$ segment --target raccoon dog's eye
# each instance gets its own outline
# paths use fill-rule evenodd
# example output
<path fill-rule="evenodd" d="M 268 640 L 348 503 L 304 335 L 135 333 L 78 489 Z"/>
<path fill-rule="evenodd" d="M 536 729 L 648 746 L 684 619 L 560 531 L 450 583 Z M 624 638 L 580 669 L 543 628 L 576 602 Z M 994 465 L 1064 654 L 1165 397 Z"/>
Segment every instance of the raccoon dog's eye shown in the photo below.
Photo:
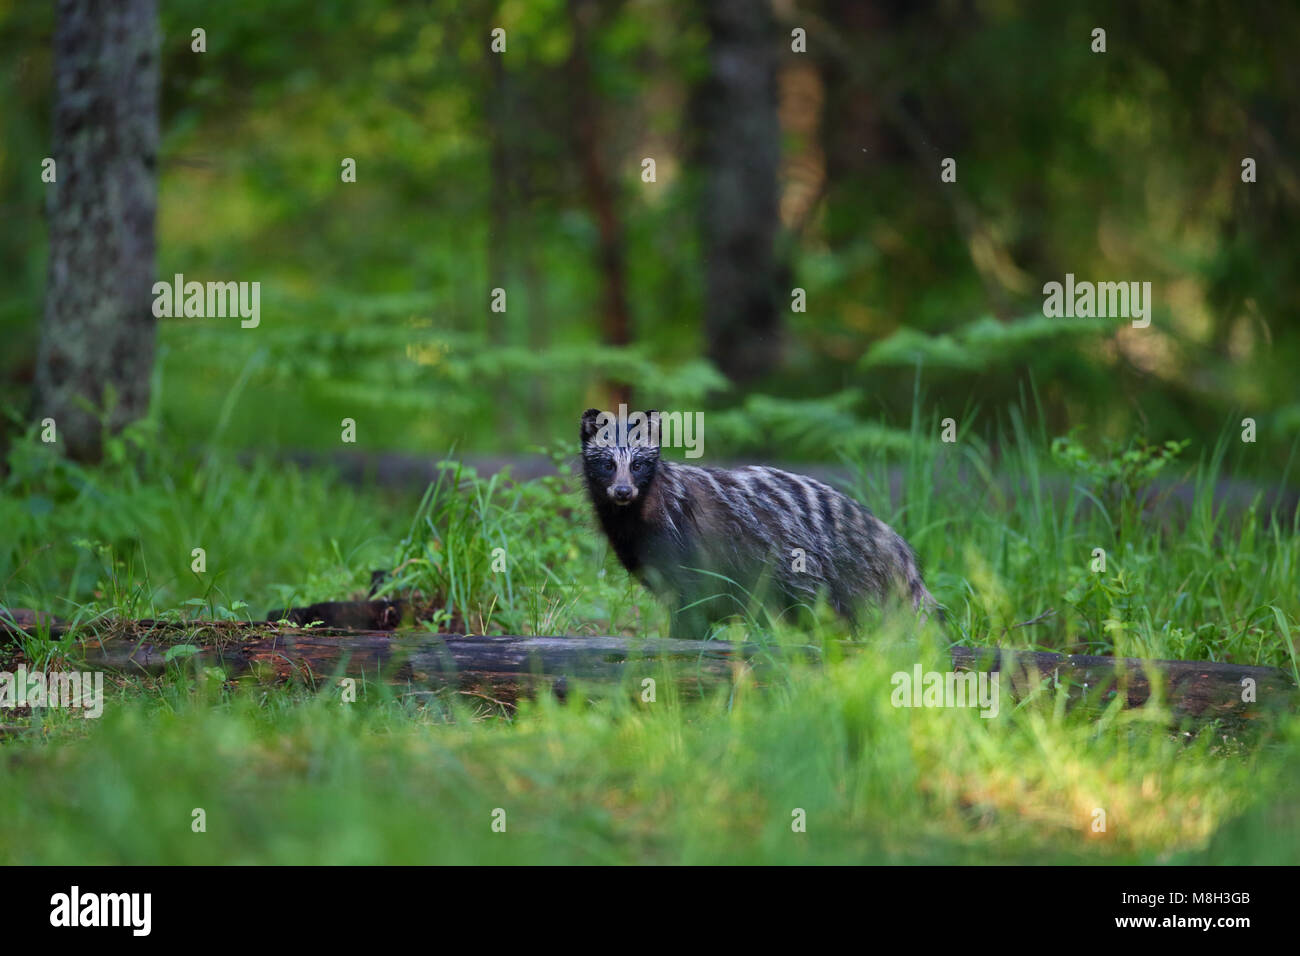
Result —
<path fill-rule="evenodd" d="M 614 463 L 612 459 L 605 459 L 600 462 L 600 467 L 602 471 L 608 473 L 614 471 L 615 467 Z"/>
<path fill-rule="evenodd" d="M 632 470 L 637 473 L 645 472 L 648 463 L 644 460 L 638 459 L 633 461 L 632 466 Z"/>

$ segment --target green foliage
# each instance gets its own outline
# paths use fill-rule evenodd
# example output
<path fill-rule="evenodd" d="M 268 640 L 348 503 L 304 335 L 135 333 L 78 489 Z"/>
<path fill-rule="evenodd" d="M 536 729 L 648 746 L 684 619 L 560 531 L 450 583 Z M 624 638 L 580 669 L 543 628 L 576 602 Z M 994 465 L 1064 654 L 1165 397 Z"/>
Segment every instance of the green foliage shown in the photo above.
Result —
<path fill-rule="evenodd" d="M 1106 2 L 1087 11 L 1020 1 L 963 8 L 960 21 L 888 10 L 868 29 L 833 14 L 790 101 L 822 104 L 813 128 L 783 127 L 783 168 L 822 198 L 782 240 L 809 311 L 784 314 L 783 365 L 767 380 L 729 387 L 707 360 L 697 184 L 703 175 L 688 107 L 709 67 L 703 9 L 661 2 L 594 6 L 589 55 L 597 115 L 575 114 L 573 6 L 556 0 L 498 6 L 289 0 L 274 6 L 227 4 L 200 57 L 187 44 L 210 3 L 164 3 L 158 274 L 262 282 L 259 329 L 215 319 L 162 321 L 153 414 L 109 441 L 101 466 L 71 464 L 38 439 L 27 415 L 10 414 L 0 491 L 0 607 L 37 607 L 85 623 L 112 616 L 231 620 L 286 606 L 363 594 L 373 568 L 392 569 L 386 592 L 424 595 L 430 626 L 493 633 L 662 635 L 667 618 L 608 553 L 568 464 L 577 412 L 628 383 L 638 405 L 707 410 L 708 455 L 847 461 L 856 494 L 912 541 L 956 638 L 968 643 L 1277 665 L 1300 675 L 1300 520 L 1262 502 L 1224 503 L 1227 479 L 1290 472 L 1299 426 L 1293 169 L 1299 137 L 1291 78 L 1298 10 L 1270 7 L 1266 28 L 1238 8 Z M 1174 735 L 1160 713 L 1081 714 L 1046 693 L 991 722 L 953 711 L 904 712 L 888 705 L 889 675 L 917 660 L 915 634 L 872 620 L 869 650 L 701 700 L 543 699 L 509 716 L 466 699 L 366 686 L 357 707 L 341 707 L 330 688 L 284 688 L 194 667 L 192 643 L 172 647 L 162 681 L 116 675 L 103 721 L 6 713 L 0 752 L 0 863 L 747 862 L 1297 862 L 1300 722 Z M 0 405 L 26 408 L 46 278 L 41 159 L 49 153 L 51 5 L 0 1 L 0 143 Z M 341 419 L 356 419 L 361 450 L 554 451 L 557 476 L 519 483 L 447 462 L 423 497 L 348 485 L 276 458 L 282 448 L 338 449 Z M 575 120 L 596 122 L 620 223 L 634 346 L 607 347 L 598 225 L 574 138 Z M 1151 280 L 1157 294 L 1152 326 L 1041 316 L 1041 284 L 1072 271 L 1082 280 Z M 848 636 L 834 619 L 807 630 L 760 618 L 726 633 L 831 646 Z M 41 626 L 0 646 L 0 659 L 55 664 L 73 648 Z M 1093 24 L 1123 20 L 1129 53 L 1097 59 L 1084 42 Z M 1258 420 L 1260 443 L 1170 440 L 1214 435 L 1229 414 Z M 1242 184 L 1233 163 L 1245 142 L 1261 147 L 1259 183 Z M 1186 506 L 1169 493 L 1181 453 L 1198 457 Z M 935 149 L 961 157 L 958 183 L 936 181 Z M 194 839 L 187 826 L 191 807 L 207 806 L 214 838 Z M 510 56 L 485 57 L 487 29 L 507 26 Z M 499 840 L 487 826 L 494 807 L 508 807 L 513 839 Z M 1123 825 L 1101 836 L 1087 826 L 1098 804 Z M 661 159 L 654 190 L 636 178 L 641 156 Z M 936 441 L 937 420 L 958 419 L 958 444 Z M 809 832 L 791 839 L 790 808 L 809 811 Z M 508 288 L 508 311 L 490 311 L 489 289 Z M 357 159 L 358 182 L 339 181 L 341 157 Z M 206 549 L 208 571 L 190 570 L 194 547 Z M 1015 403 L 1034 394 L 1033 429 Z"/>
<path fill-rule="evenodd" d="M 35 607 L 68 616 L 203 617 L 223 619 L 363 592 L 372 569 L 392 569 L 388 592 L 423 595 L 434 626 L 485 633 L 662 634 L 664 610 L 628 578 L 597 531 L 572 466 L 572 439 L 549 446 L 557 474 L 522 483 L 446 461 L 420 501 L 347 490 L 327 477 L 257 459 L 242 467 L 220 453 L 200 458 L 167 443 L 146 424 L 121 437 L 121 452 L 96 470 L 69 463 L 31 436 L 11 449 L 0 517 L 13 531 L 0 554 L 0 605 Z M 1130 447 L 1097 456 L 1070 437 L 1046 444 L 1013 415 L 1011 432 L 988 444 L 967 433 L 956 446 L 937 441 L 938 424 L 916 417 L 908 434 L 879 435 L 856 418 L 850 405 L 769 402 L 752 406 L 744 420 L 769 423 L 770 430 L 734 439 L 783 450 L 838 445 L 854 471 L 851 491 L 914 544 L 935 595 L 948 606 L 956 632 L 973 643 L 1003 643 L 1014 638 L 1042 648 L 1293 665 L 1273 609 L 1300 620 L 1293 582 L 1300 560 L 1296 517 L 1213 506 L 1224 482 L 1225 441 L 1197 468 L 1187 506 L 1169 493 L 1168 469 L 1186 443 Z M 207 573 L 189 570 L 194 547 L 207 550 Z M 1094 550 L 1108 554 L 1104 572 L 1091 570 Z"/>
<path fill-rule="evenodd" d="M 1253 730 L 1206 728 L 1188 737 L 1170 733 L 1162 711 L 1067 710 L 1051 691 L 987 721 L 963 710 L 900 710 L 890 705 L 891 675 L 918 660 L 918 642 L 904 621 L 880 619 L 868 629 L 866 653 L 835 654 L 844 626 L 825 619 L 810 631 L 776 619 L 747 620 L 724 635 L 814 645 L 830 653 L 820 668 L 791 661 L 704 700 L 684 701 L 663 672 L 656 704 L 641 703 L 639 685 L 534 702 L 510 713 L 481 698 L 363 684 L 357 705 L 340 705 L 336 686 L 280 687 L 195 666 L 187 641 L 172 653 L 164 680 L 113 679 L 103 719 L 89 722 L 57 709 L 15 717 L 0 754 L 0 804 L 8 808 L 0 852 L 5 863 L 701 862 L 1295 862 L 1300 848 L 1271 829 L 1300 772 L 1300 734 L 1293 714 Z M 93 470 L 65 464 L 32 438 L 13 448 L 0 518 L 12 530 L 0 559 L 0 604 L 75 613 L 224 618 L 240 609 L 235 594 L 258 607 L 341 597 L 377 567 L 392 567 L 387 593 L 421 593 L 435 600 L 428 623 L 490 633 L 664 634 L 666 616 L 623 572 L 595 530 L 570 467 L 570 441 L 552 447 L 557 475 L 528 483 L 480 475 L 449 461 L 420 500 L 353 490 L 318 475 L 184 452 L 165 431 L 124 437 L 124 459 Z M 914 543 L 955 636 L 966 642 L 1280 665 L 1296 672 L 1300 525 L 1250 509 L 1232 516 L 1210 507 L 1224 461 L 1223 446 L 1201 464 L 1183 526 L 1122 525 L 1095 504 L 1090 488 L 1050 471 L 1050 452 L 1017 413 L 996 446 L 969 439 L 959 448 L 935 441 L 918 414 L 901 476 L 883 446 L 855 456 L 857 494 Z M 1141 486 L 1177 449 L 1160 447 L 1133 459 L 1069 452 L 1088 474 Z M 71 648 L 35 634 L 15 649 L 33 664 L 57 660 Z M 194 840 L 188 828 L 191 808 L 202 805 L 221 840 Z M 188 573 L 189 546 L 207 543 L 209 574 Z M 492 839 L 491 811 L 506 807 L 512 840 Z M 1101 836 L 1090 831 L 1095 806 L 1124 823 Z M 792 807 L 808 811 L 809 830 L 792 843 Z M 1111 554 L 1105 574 L 1088 569 L 1093 547 Z M 505 570 L 493 571 L 495 547 L 505 548 Z M 40 495 L 57 505 L 27 508 Z"/>
<path fill-rule="evenodd" d="M 1300 859 L 1295 827 L 1262 825 L 1285 818 L 1300 761 L 1296 720 L 1245 738 L 1205 731 L 1190 738 L 1168 732 L 1159 717 L 1107 709 L 1101 717 L 1066 710 L 1052 692 L 988 721 L 964 710 L 891 707 L 891 675 L 916 661 L 916 650 L 885 641 L 879 649 L 815 669 L 794 665 L 782 687 L 760 688 L 746 679 L 733 691 L 692 703 L 619 694 L 587 701 L 577 692 L 564 707 L 545 697 L 508 718 L 493 718 L 475 697 L 414 695 L 368 683 L 356 704 L 340 705 L 336 686 L 271 692 L 251 679 L 232 687 L 218 675 L 184 668 L 154 690 L 129 682 L 110 697 L 101 720 L 76 720 L 54 710 L 0 748 L 0 796 L 8 825 L 0 829 L 0 860 L 6 864 L 743 863 L 1294 863 Z M 206 810 L 206 836 L 189 830 L 194 806 Z M 1092 832 L 1097 806 L 1107 812 L 1107 831 Z M 491 829 L 496 810 L 505 810 L 506 836 Z M 806 812 L 806 833 L 792 830 L 795 808 Z"/>
<path fill-rule="evenodd" d="M 1117 323 L 1112 319 L 1080 318 L 1052 318 L 1037 315 L 1011 322 L 1001 322 L 986 316 L 946 333 L 932 336 L 911 328 L 903 327 L 872 346 L 859 362 L 860 367 L 923 365 L 940 369 L 974 371 L 1019 364 L 1047 349 L 1077 348 L 1077 337 L 1113 333 Z"/>
<path fill-rule="evenodd" d="M 1103 458 L 1095 457 L 1073 436 L 1055 438 L 1051 447 L 1051 456 L 1056 463 L 1083 480 L 1084 484 L 1092 493 L 1103 496 L 1109 506 L 1130 507 L 1146 487 L 1190 444 L 1190 440 L 1164 442 L 1153 446 L 1140 439 L 1135 439 L 1123 450 L 1115 451 Z"/>
<path fill-rule="evenodd" d="M 852 435 L 862 449 L 907 426 L 912 370 L 921 362 L 936 407 L 1009 404 L 1033 380 L 1051 428 L 1124 442 L 1140 423 L 1153 441 L 1216 431 L 1227 413 L 1245 410 L 1265 435 L 1247 468 L 1258 476 L 1283 469 L 1300 422 L 1292 389 L 1300 348 L 1294 314 L 1297 249 L 1285 156 L 1296 153 L 1297 120 L 1285 82 L 1296 11 L 1272 11 L 1265 29 L 1239 11 L 1156 3 L 1135 14 L 1109 0 L 1094 14 L 1019 1 L 969 12 L 939 58 L 932 39 L 952 11 L 917 17 L 891 13 L 871 30 L 827 10 L 828 41 L 808 53 L 810 95 L 790 99 L 820 114 L 782 117 L 787 200 L 822 197 L 783 239 L 794 286 L 807 289 L 808 312 L 784 314 L 784 363 L 770 378 L 725 390 L 704 356 L 706 263 L 699 235 L 700 156 L 690 107 L 709 68 L 708 29 L 700 9 L 664 2 L 596 6 L 588 48 L 604 162 L 623 240 L 633 348 L 606 347 L 605 273 L 584 165 L 575 148 L 575 29 L 568 3 L 444 6 L 365 0 L 226 9 L 204 55 L 189 51 L 189 31 L 208 11 L 200 0 L 164 4 L 158 275 L 262 282 L 263 323 L 255 330 L 212 319 L 161 321 L 162 420 L 209 435 L 228 406 L 220 441 L 232 448 L 337 447 L 338 421 L 356 418 L 366 447 L 506 451 L 572 420 L 575 409 L 608 402 L 610 382 L 634 385 L 637 403 L 736 412 L 761 395 L 867 410 L 882 431 Z M 0 403 L 26 407 L 46 279 L 43 207 L 49 190 L 36 173 L 49 150 L 52 7 L 0 2 L 0 41 L 15 53 L 0 69 L 0 207 Z M 1084 281 L 1152 281 L 1156 308 L 1147 330 L 1111 320 L 1043 318 L 1041 286 L 1071 272 Z M 1131 56 L 1102 58 L 1077 41 L 1105 11 L 1126 17 Z M 1222 159 L 1244 143 L 1274 143 L 1253 185 Z M 962 158 L 957 183 L 941 183 L 917 140 Z M 718 433 L 760 442 L 762 428 L 732 414 Z M 659 156 L 660 181 L 649 190 L 637 178 L 641 156 Z M 860 122 L 833 122 L 873 95 L 881 107 Z M 492 26 L 509 30 L 509 55 L 486 52 Z M 799 449 L 834 459 L 839 450 L 805 438 Z M 357 183 L 340 182 L 342 156 L 358 161 Z M 508 311 L 490 311 L 489 291 L 508 290 Z M 1189 39 L 1174 53 L 1162 41 L 1174 27 Z M 308 43 L 284 22 L 311 21 Z M 243 398 L 229 405 L 232 384 L 243 381 Z"/>
<path fill-rule="evenodd" d="M 330 308 L 316 309 L 312 324 L 290 323 L 263 328 L 254 340 L 238 328 L 215 327 L 203 319 L 166 327 L 163 377 L 191 403 L 198 404 L 197 395 L 225 387 L 224 401 L 195 412 L 195 423 L 214 430 L 222 414 L 229 419 L 218 432 L 222 443 L 242 447 L 251 433 L 261 436 L 261 447 L 337 446 L 340 420 L 350 416 L 359 422 L 360 443 L 369 448 L 424 450 L 457 435 L 479 451 L 515 450 L 532 442 L 531 434 L 554 427 L 543 405 L 529 401 L 536 389 L 524 383 L 551 382 L 549 393 L 562 396 L 567 422 L 586 404 L 583 381 L 596 368 L 607 381 L 635 385 L 643 403 L 671 402 L 673 407 L 699 407 L 707 395 L 725 392 L 729 384 L 705 359 L 676 360 L 654 355 L 649 347 L 613 348 L 588 339 L 542 349 L 490 343 L 484 333 L 447 330 L 430 314 L 427 299 L 407 296 L 338 297 Z M 498 405 L 522 409 L 499 420 L 484 417 L 484 410 Z M 274 307 L 304 314 L 310 305 L 295 299 Z"/>
<path fill-rule="evenodd" d="M 327 473 L 305 471 L 261 458 L 242 466 L 223 456 L 200 456 L 174 439 L 162 442 L 150 422 L 141 422 L 110 443 L 106 463 L 93 469 L 70 462 L 31 433 L 12 445 L 0 491 L 0 525 L 12 530 L 0 544 L 0 606 L 37 608 L 66 617 L 89 619 L 106 614 L 140 618 L 191 616 L 226 619 L 246 616 L 250 606 L 261 608 L 333 598 L 366 582 L 369 568 L 378 566 L 399 520 L 378 495 L 343 491 Z M 192 572 L 192 549 L 202 547 L 207 554 L 207 573 Z"/>
<path fill-rule="evenodd" d="M 637 615 L 659 616 L 648 596 L 637 593 L 623 572 L 607 574 L 606 545 L 600 536 L 592 533 L 589 506 L 576 489 L 569 463 L 555 453 L 560 474 L 517 484 L 498 474 L 486 479 L 456 462 L 440 462 L 438 479 L 426 490 L 405 537 L 399 542 L 391 566 L 394 570 L 382 593 L 417 594 L 433 602 L 432 623 L 456 632 L 521 634 L 622 633 L 633 631 Z"/>
<path fill-rule="evenodd" d="M 857 412 L 864 402 L 862 390 L 850 388 L 825 398 L 815 399 L 780 398 L 766 395 L 749 395 L 740 408 L 706 415 L 709 439 L 720 438 L 725 446 L 778 454 L 786 457 L 817 458 L 837 453 L 853 456 L 872 450 L 904 451 L 912 447 L 913 439 L 908 432 L 861 420 Z"/>

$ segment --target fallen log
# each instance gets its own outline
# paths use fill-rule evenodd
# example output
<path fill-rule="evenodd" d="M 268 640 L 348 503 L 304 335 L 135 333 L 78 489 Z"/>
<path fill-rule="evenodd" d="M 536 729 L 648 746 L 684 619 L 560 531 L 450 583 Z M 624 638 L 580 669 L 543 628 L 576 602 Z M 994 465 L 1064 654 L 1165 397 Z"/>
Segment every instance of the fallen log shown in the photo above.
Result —
<path fill-rule="evenodd" d="M 987 670 L 1000 672 L 1009 682 L 1014 696 L 1024 696 L 1048 681 L 1053 685 L 1067 684 L 1073 697 L 1083 697 L 1104 704 L 1123 694 L 1125 707 L 1142 707 L 1152 698 L 1156 683 L 1163 687 L 1163 697 L 1176 717 L 1253 719 L 1263 710 L 1295 704 L 1296 687 L 1290 676 L 1276 668 L 1231 663 L 1172 660 L 1149 660 L 987 648 L 954 647 L 950 650 L 954 669 L 969 671 Z"/>
<path fill-rule="evenodd" d="M 200 659 L 236 673 L 257 672 L 283 679 L 325 680 L 335 673 L 434 688 L 489 689 L 495 696 L 513 698 L 551 684 L 562 696 L 570 679 L 604 682 L 654 675 L 654 662 L 673 662 L 676 683 L 694 684 L 696 690 L 732 680 L 737 664 L 753 664 L 766 650 L 755 645 L 662 639 L 635 641 L 620 637 L 520 636 L 471 636 L 389 632 L 327 633 L 286 629 L 261 638 L 201 648 Z M 1175 717 L 1254 719 L 1264 710 L 1294 703 L 1296 688 L 1286 673 L 1274 668 L 1216 662 L 1135 659 L 984 648 L 954 647 L 950 652 L 955 671 L 1000 671 L 1012 696 L 1021 698 L 1047 683 L 1066 686 L 1070 699 L 1105 704 L 1122 694 L 1126 708 L 1142 707 L 1150 700 L 1158 683 Z M 115 644 L 85 647 L 87 664 L 159 674 L 165 667 L 166 643 Z"/>
<path fill-rule="evenodd" d="M 80 646 L 84 664 L 128 673 L 163 674 L 178 644 L 187 645 L 198 664 L 223 668 L 231 677 L 254 672 L 278 680 L 325 681 L 335 674 L 423 687 L 483 691 L 507 700 L 548 687 L 563 695 L 570 679 L 607 683 L 659 674 L 656 665 L 671 664 L 674 682 L 690 693 L 733 680 L 739 666 L 758 667 L 778 656 L 796 653 L 815 659 L 819 652 L 813 647 L 784 648 L 723 642 L 590 636 L 474 636 L 334 627 L 305 629 L 247 622 L 123 621 L 104 626 L 101 637 L 83 639 Z M 1013 698 L 1039 691 L 1045 682 L 1066 687 L 1070 699 L 1105 704 L 1122 695 L 1125 707 L 1138 708 L 1150 701 L 1158 684 L 1175 717 L 1253 719 L 1271 707 L 1295 707 L 1296 687 L 1289 674 L 1275 668 L 1222 662 L 1139 659 L 955 646 L 949 650 L 955 671 L 998 671 Z M 34 625 L 39 617 L 29 610 L 0 611 L 0 633 Z M 68 632 L 68 623 L 40 615 L 41 624 L 55 637 Z M 347 602 L 346 612 L 367 615 L 362 602 Z M 844 643 L 849 653 L 868 645 Z"/>
<path fill-rule="evenodd" d="M 251 673 L 282 681 L 294 679 L 317 683 L 336 675 L 424 687 L 484 691 L 509 701 L 547 686 L 563 698 L 571 679 L 614 684 L 627 678 L 657 677 L 663 672 L 655 665 L 671 663 L 674 683 L 681 689 L 697 691 L 732 680 L 735 665 L 755 662 L 764 653 L 762 648 L 719 642 L 660 639 L 637 641 L 617 637 L 517 636 L 471 636 L 408 632 L 372 631 L 343 633 L 285 628 L 254 638 L 195 646 L 191 656 L 202 666 L 219 666 L 231 676 Z M 82 645 L 86 665 L 128 673 L 163 674 L 175 644 L 147 641 L 125 641 L 118 639 Z"/>
<path fill-rule="evenodd" d="M 308 606 L 273 610 L 268 613 L 266 620 L 271 623 L 286 622 L 294 626 L 317 625 L 338 629 L 359 630 L 393 630 L 401 624 L 409 608 L 409 602 L 401 599 L 387 600 L 367 600 L 322 602 Z"/>

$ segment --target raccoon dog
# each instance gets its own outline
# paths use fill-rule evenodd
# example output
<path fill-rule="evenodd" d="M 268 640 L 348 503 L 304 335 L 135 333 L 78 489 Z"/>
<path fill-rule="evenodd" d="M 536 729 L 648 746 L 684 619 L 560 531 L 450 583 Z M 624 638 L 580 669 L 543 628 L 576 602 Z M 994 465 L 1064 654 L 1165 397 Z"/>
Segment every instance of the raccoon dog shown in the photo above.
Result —
<path fill-rule="evenodd" d="M 660 459 L 659 412 L 629 415 L 623 428 L 614 415 L 589 408 L 581 418 L 582 471 L 598 521 L 622 565 L 673 609 L 673 636 L 703 638 L 712 622 L 744 610 L 755 593 L 778 608 L 812 604 L 821 593 L 850 624 L 856 624 L 858 610 L 867 602 L 882 603 L 899 593 L 924 615 L 938 614 L 938 604 L 924 585 L 914 554 L 905 541 L 866 507 L 818 480 L 768 467 L 750 466 L 733 470 L 693 467 Z"/>

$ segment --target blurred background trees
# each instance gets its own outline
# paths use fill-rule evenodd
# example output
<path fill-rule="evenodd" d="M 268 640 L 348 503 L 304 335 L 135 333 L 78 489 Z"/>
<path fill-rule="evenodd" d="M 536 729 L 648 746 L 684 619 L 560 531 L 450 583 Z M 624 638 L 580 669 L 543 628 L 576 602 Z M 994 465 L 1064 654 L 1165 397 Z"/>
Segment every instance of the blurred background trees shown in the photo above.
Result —
<path fill-rule="evenodd" d="M 716 2 L 541 0 L 437 6 L 414 2 L 289 0 L 264 8 L 163 0 L 160 11 L 161 99 L 156 277 L 262 282 L 262 325 L 252 330 L 222 319 L 163 319 L 158 326 L 158 406 L 164 424 L 186 438 L 245 447 L 337 447 L 340 419 L 355 417 L 362 445 L 422 451 L 519 449 L 571 433 L 576 410 L 617 400 L 720 411 L 709 454 L 785 452 L 774 437 L 789 420 L 905 424 L 919 373 L 927 406 L 948 415 L 1005 408 L 1033 386 L 1052 430 L 1080 426 L 1096 437 L 1211 440 L 1228 421 L 1250 415 L 1261 424 L 1261 467 L 1281 467 L 1300 430 L 1297 123 L 1299 8 L 1261 4 L 1101 2 L 1075 11 L 1029 2 Z M 61 149 L 53 94 L 58 73 L 53 5 L 0 0 L 0 393 L 10 430 L 29 427 L 44 309 L 90 319 L 91 273 L 80 300 L 47 296 L 51 243 L 61 239 L 40 162 Z M 1154 319 L 1145 331 L 1112 321 L 1043 319 L 1041 286 L 1070 272 L 1080 279 L 1152 282 Z M 1245 157 L 1257 161 L 1258 182 L 1241 182 Z M 939 179 L 945 157 L 956 159 L 956 183 Z M 193 28 L 206 30 L 207 52 L 191 51 Z M 356 159 L 357 182 L 341 181 L 343 159 Z M 1093 28 L 1106 29 L 1106 53 L 1092 52 Z M 505 53 L 490 51 L 492 29 L 505 29 Z M 505 289 L 505 311 L 492 311 L 493 288 Z M 805 452 L 832 455 L 832 438 Z"/>

